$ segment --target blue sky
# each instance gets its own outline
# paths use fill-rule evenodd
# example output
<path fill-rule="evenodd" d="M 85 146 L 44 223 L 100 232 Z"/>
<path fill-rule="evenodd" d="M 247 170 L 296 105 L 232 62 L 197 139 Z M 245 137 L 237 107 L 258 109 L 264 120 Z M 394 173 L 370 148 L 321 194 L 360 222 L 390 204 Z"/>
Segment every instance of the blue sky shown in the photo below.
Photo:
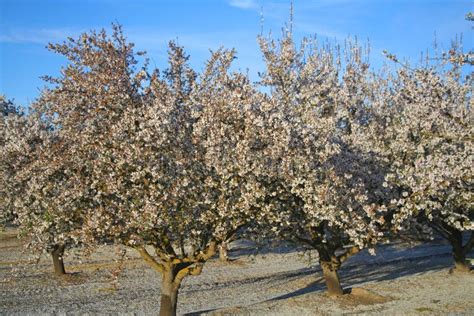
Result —
<path fill-rule="evenodd" d="M 75 36 L 91 29 L 110 28 L 111 21 L 121 23 L 129 40 L 135 43 L 138 49 L 147 51 L 153 66 L 165 67 L 167 42 L 174 39 L 184 46 L 191 57 L 191 64 L 200 70 L 209 55 L 209 49 L 216 49 L 221 46 L 237 48 L 238 55 L 235 67 L 245 70 L 249 67 L 251 77 L 257 80 L 257 72 L 262 70 L 263 66 L 256 39 L 261 29 L 261 13 L 263 8 L 264 35 L 271 31 L 274 37 L 279 35 L 282 27 L 288 19 L 290 0 L 157 0 L 55 0 L 0 0 L 0 93 L 25 106 L 35 98 L 44 84 L 39 77 L 43 75 L 57 75 L 65 59 L 44 49 L 48 42 L 60 42 L 68 36 Z M 470 22 L 463 20 L 466 13 L 474 10 L 474 1 L 461 0 L 294 0 L 294 31 L 296 38 L 316 34 L 320 37 L 341 40 L 350 35 L 355 35 L 364 40 L 369 38 L 372 48 L 372 63 L 376 66 L 383 62 L 382 49 L 415 61 L 420 56 L 420 52 L 432 46 L 435 31 L 437 42 L 447 48 L 456 34 L 464 34 L 464 48 L 473 49 L 473 31 Z"/>

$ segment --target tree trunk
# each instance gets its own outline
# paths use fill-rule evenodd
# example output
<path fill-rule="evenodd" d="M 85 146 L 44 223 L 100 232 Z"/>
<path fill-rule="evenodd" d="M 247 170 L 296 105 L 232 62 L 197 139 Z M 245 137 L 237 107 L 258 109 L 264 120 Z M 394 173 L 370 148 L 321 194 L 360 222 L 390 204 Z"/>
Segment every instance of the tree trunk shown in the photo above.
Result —
<path fill-rule="evenodd" d="M 64 262 L 63 259 L 65 246 L 63 245 L 55 245 L 51 253 L 53 262 L 54 272 L 57 275 L 64 275 L 66 274 L 64 266 Z"/>
<path fill-rule="evenodd" d="M 328 295 L 331 296 L 338 296 L 343 295 L 343 290 L 341 285 L 340 282 L 338 274 L 338 268 L 330 261 L 324 261 L 320 260 L 320 265 L 323 271 L 323 276 L 324 276 L 327 287 Z"/>
<path fill-rule="evenodd" d="M 343 295 L 343 290 L 339 278 L 338 274 L 338 270 L 340 266 L 340 262 L 335 254 L 335 250 L 330 248 L 326 246 L 323 246 L 316 248 L 318 250 L 319 260 L 320 265 L 323 271 L 323 275 L 327 286 L 328 296 L 338 296 Z"/>
<path fill-rule="evenodd" d="M 221 262 L 227 262 L 228 260 L 228 246 L 227 242 L 222 242 L 219 247 L 219 258 Z"/>
<path fill-rule="evenodd" d="M 217 245 L 215 241 L 211 240 L 205 250 L 200 252 L 199 255 L 178 259 L 171 245 L 165 243 L 164 248 L 168 246 L 168 250 L 172 253 L 161 252 L 160 248 L 155 248 L 156 253 L 160 258 L 159 262 L 146 250 L 145 246 L 137 246 L 136 248 L 144 260 L 156 271 L 162 275 L 161 294 L 160 310 L 159 315 L 164 316 L 172 316 L 176 315 L 177 309 L 178 294 L 181 283 L 184 278 L 189 275 L 199 275 L 202 271 L 204 263 L 215 254 Z M 166 258 L 171 254 L 171 258 Z"/>
<path fill-rule="evenodd" d="M 463 246 L 463 236 L 461 231 L 456 230 L 450 236 L 449 240 L 452 246 L 453 255 L 455 263 L 454 272 L 470 272 L 470 265 L 466 260 L 466 256 L 467 251 Z"/>
<path fill-rule="evenodd" d="M 167 269 L 163 272 L 161 291 L 160 316 L 176 316 L 177 306 L 178 293 L 180 285 L 180 281 L 179 283 L 175 280 L 176 276 L 176 272 L 173 268 Z"/>
<path fill-rule="evenodd" d="M 145 261 L 156 271 L 162 275 L 161 294 L 160 310 L 159 315 L 164 316 L 172 316 L 176 315 L 177 309 L 178 294 L 181 283 L 184 278 L 189 275 L 199 275 L 202 271 L 204 263 L 216 253 L 216 241 L 210 241 L 208 247 L 197 256 L 188 257 L 180 259 L 175 257 L 169 258 L 162 258 L 170 255 L 162 251 L 161 253 L 159 248 L 155 248 L 155 251 L 160 258 L 159 262 L 148 252 L 144 246 L 135 247 Z M 173 256 L 177 256 L 174 251 L 168 243 Z"/>

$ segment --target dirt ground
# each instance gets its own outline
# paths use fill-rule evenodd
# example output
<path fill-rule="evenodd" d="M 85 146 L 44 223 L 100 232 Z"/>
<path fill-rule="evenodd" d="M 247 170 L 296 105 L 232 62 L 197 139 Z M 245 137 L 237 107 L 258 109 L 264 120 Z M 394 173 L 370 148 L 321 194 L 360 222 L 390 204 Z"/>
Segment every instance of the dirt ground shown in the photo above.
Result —
<path fill-rule="evenodd" d="M 330 298 L 325 295 L 321 271 L 314 253 L 303 254 L 288 246 L 256 251 L 253 243 L 240 241 L 232 244 L 230 253 L 231 263 L 223 263 L 213 259 L 207 263 L 201 275 L 185 279 L 180 291 L 178 313 L 190 315 L 271 315 L 382 314 L 444 314 L 457 314 L 474 315 L 474 274 L 449 274 L 452 259 L 449 246 L 440 241 L 416 246 L 402 245 L 383 246 L 378 249 L 376 257 L 363 252 L 349 259 L 341 270 L 342 285 L 351 293 L 340 298 Z M 36 264 L 26 264 L 31 256 L 24 252 L 13 231 L 0 232 L 0 315 L 51 314 L 81 315 L 85 314 L 156 315 L 159 309 L 160 276 L 146 265 L 132 250 L 128 252 L 117 284 L 111 275 L 119 265 L 114 247 L 104 246 L 89 257 L 81 257 L 78 250 L 69 252 L 65 259 L 68 276 L 61 278 L 53 276 L 50 259 L 46 256 Z"/>

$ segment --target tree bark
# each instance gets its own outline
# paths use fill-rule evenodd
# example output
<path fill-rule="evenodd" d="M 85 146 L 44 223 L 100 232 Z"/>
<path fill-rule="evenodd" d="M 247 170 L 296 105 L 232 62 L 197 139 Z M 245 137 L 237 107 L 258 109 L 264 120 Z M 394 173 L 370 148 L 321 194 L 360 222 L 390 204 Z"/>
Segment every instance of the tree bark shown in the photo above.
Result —
<path fill-rule="evenodd" d="M 320 261 L 320 264 L 323 271 L 323 276 L 324 276 L 327 287 L 328 295 L 331 296 L 338 296 L 343 295 L 343 291 L 338 274 L 338 268 L 330 261 Z"/>
<path fill-rule="evenodd" d="M 175 316 L 177 309 L 178 293 L 183 279 L 189 275 L 199 275 L 201 272 L 203 267 L 203 263 L 182 262 L 178 263 L 167 262 L 163 264 L 163 270 L 161 271 L 162 277 L 160 312 L 160 316 Z"/>
<path fill-rule="evenodd" d="M 470 249 L 468 244 L 463 248 L 463 236 L 461 231 L 457 230 L 453 230 L 450 236 L 449 240 L 452 246 L 452 250 L 455 264 L 454 271 L 457 272 L 470 272 L 470 264 L 466 260 L 466 254 Z"/>
<path fill-rule="evenodd" d="M 57 275 L 65 275 L 66 273 L 64 266 L 64 262 L 63 259 L 65 246 L 63 245 L 55 245 L 51 253 L 53 262 L 54 273 Z"/>
<path fill-rule="evenodd" d="M 159 315 L 162 316 L 176 316 L 178 294 L 181 281 L 180 283 L 175 280 L 176 274 L 173 268 L 170 269 L 167 269 L 163 272 L 161 294 L 160 312 Z"/>
<path fill-rule="evenodd" d="M 323 271 L 323 275 L 327 286 L 328 296 L 338 296 L 343 295 L 343 291 L 338 274 L 338 270 L 341 264 L 339 258 L 335 254 L 335 250 L 326 246 L 322 246 L 317 248 L 319 256 L 319 262 L 321 267 Z"/>
<path fill-rule="evenodd" d="M 204 263 L 215 254 L 217 245 L 215 241 L 211 241 L 206 249 L 195 255 L 183 258 L 176 258 L 168 253 L 160 252 L 158 248 L 154 249 L 160 260 L 156 260 L 147 250 L 144 246 L 137 246 L 136 248 L 144 260 L 156 271 L 162 275 L 161 296 L 160 310 L 159 315 L 162 316 L 175 316 L 177 310 L 178 292 L 183 279 L 189 275 L 199 275 L 202 271 Z M 171 248 L 173 255 L 175 255 L 174 250 Z"/>
<path fill-rule="evenodd" d="M 228 260 L 228 243 L 226 242 L 222 242 L 219 247 L 219 258 L 221 262 L 227 262 Z"/>

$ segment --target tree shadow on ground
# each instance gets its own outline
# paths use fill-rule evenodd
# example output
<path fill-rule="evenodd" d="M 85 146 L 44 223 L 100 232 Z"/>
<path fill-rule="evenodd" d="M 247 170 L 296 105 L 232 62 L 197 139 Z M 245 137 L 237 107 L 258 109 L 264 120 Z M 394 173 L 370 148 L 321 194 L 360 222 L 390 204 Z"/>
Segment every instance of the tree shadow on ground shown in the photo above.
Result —
<path fill-rule="evenodd" d="M 348 291 L 352 287 L 371 282 L 376 282 L 392 280 L 403 277 L 437 271 L 452 267 L 453 263 L 452 255 L 449 249 L 444 248 L 442 252 L 434 253 L 426 253 L 422 256 L 412 257 L 406 257 L 406 252 L 413 251 L 417 249 L 401 249 L 397 251 L 390 249 L 392 256 L 387 262 L 382 256 L 382 260 L 368 259 L 372 257 L 367 254 L 362 252 L 360 257 L 355 260 L 350 260 L 340 269 L 340 275 L 343 287 Z M 307 294 L 325 291 L 326 287 L 321 270 L 319 266 L 316 266 L 292 271 L 284 272 L 267 276 L 245 279 L 238 282 L 238 285 L 242 285 L 257 282 L 264 280 L 275 282 L 289 282 L 307 276 L 314 274 L 316 278 L 314 282 L 298 290 L 268 299 L 261 302 L 282 300 Z M 205 314 L 220 309 L 216 308 L 183 314 L 190 316 Z M 219 284 L 219 287 L 235 286 L 237 282 L 233 281 L 232 284 Z"/>
<path fill-rule="evenodd" d="M 370 282 L 376 282 L 392 280 L 398 278 L 446 269 L 452 266 L 452 256 L 450 253 L 431 255 L 421 258 L 414 258 L 394 260 L 389 263 L 370 263 L 362 265 L 353 265 L 342 267 L 340 271 L 341 283 L 345 289 L 350 289 L 350 287 Z M 321 276 L 314 282 L 307 286 L 296 291 L 279 296 L 272 299 L 270 301 L 287 299 L 314 292 L 323 292 L 326 288 L 324 280 Z M 317 274 L 323 273 L 318 266 L 313 272 Z"/>
<path fill-rule="evenodd" d="M 230 259 L 236 259 L 240 257 L 273 254 L 283 254 L 292 253 L 298 251 L 302 251 L 306 249 L 305 247 L 290 242 L 268 243 L 259 243 L 249 240 L 244 239 L 235 241 L 230 244 L 230 248 L 228 254 Z"/>

